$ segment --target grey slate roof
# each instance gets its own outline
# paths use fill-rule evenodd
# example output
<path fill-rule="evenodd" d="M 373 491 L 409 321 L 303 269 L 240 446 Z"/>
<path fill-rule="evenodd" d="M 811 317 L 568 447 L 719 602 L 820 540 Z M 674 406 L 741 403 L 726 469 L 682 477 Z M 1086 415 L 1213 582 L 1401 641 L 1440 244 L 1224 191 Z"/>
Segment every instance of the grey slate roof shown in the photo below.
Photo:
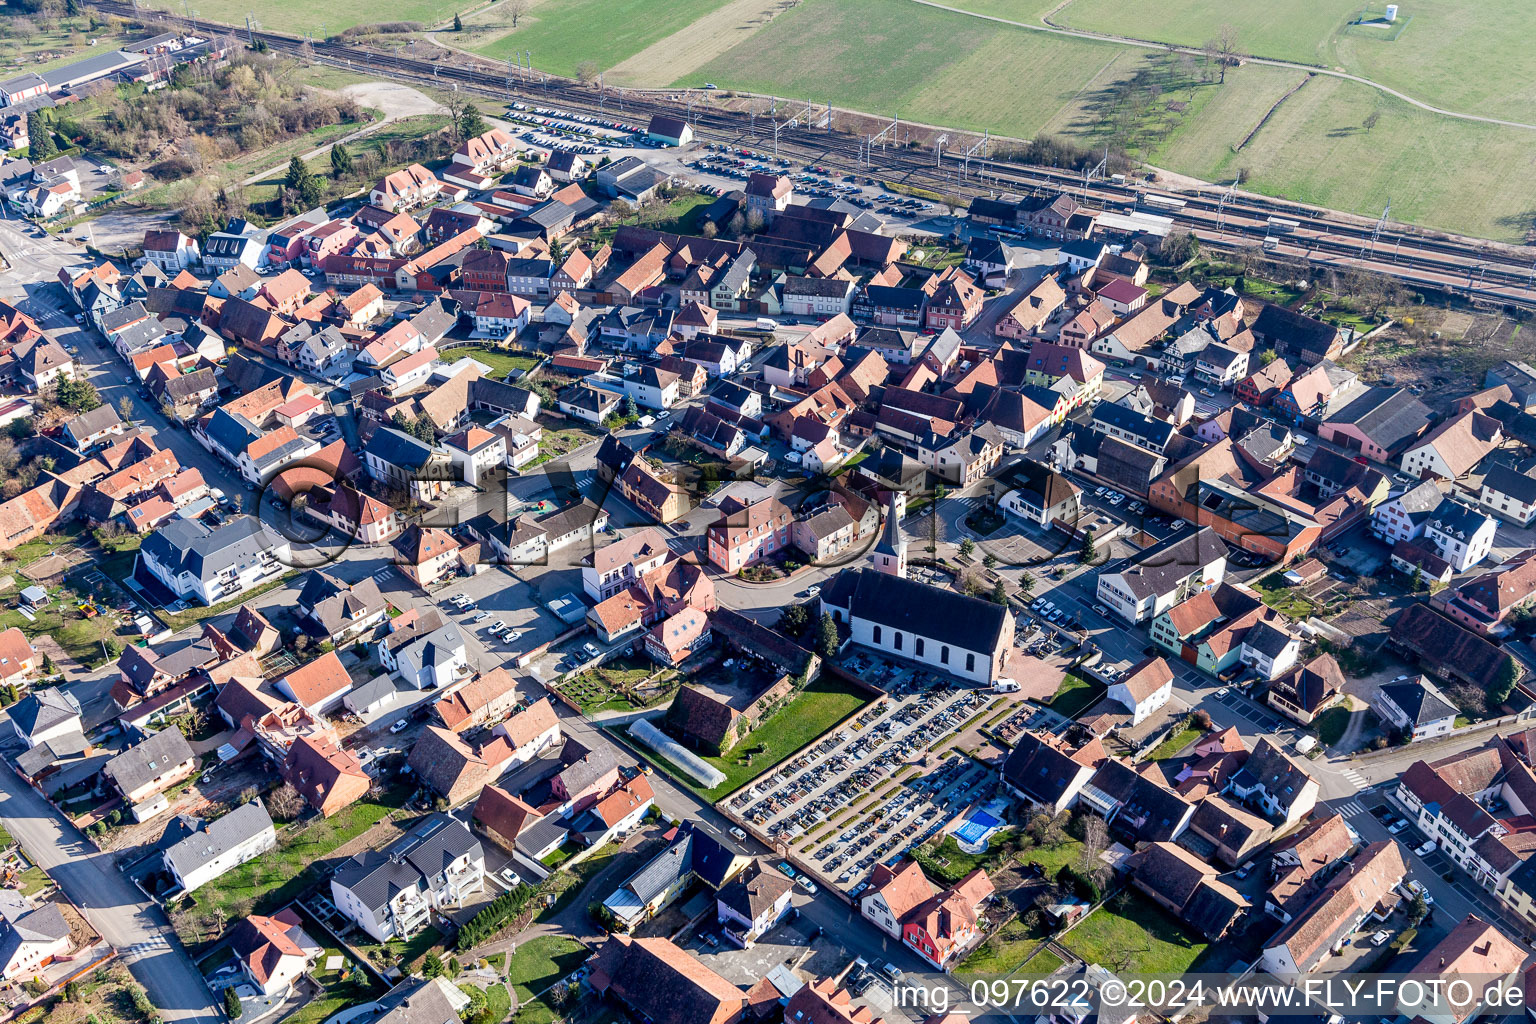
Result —
<path fill-rule="evenodd" d="M 8 966 L 25 941 L 51 942 L 70 935 L 70 927 L 57 903 L 46 903 L 41 907 L 14 920 L 0 924 L 0 966 Z"/>
<path fill-rule="evenodd" d="M 168 867 L 172 867 L 183 878 L 203 865 L 274 825 L 261 800 L 256 800 L 237 808 L 210 823 L 202 830 L 180 841 L 165 851 L 164 858 Z"/>
<path fill-rule="evenodd" d="M 1454 717 L 1457 713 L 1457 708 L 1442 697 L 1438 690 L 1422 676 L 1417 681 L 1384 684 L 1380 691 L 1404 712 L 1412 725 L 1419 726 L 1448 717 Z"/>
<path fill-rule="evenodd" d="M 1121 571 L 1120 579 L 1138 600 L 1167 592 L 1173 582 L 1189 576 L 1196 566 L 1206 566 L 1228 554 L 1227 545 L 1211 527 L 1202 527 L 1193 534 L 1164 542 L 1144 551 L 1134 564 Z"/>
<path fill-rule="evenodd" d="M 991 651 L 996 648 L 1008 613 L 1006 609 L 991 602 L 932 587 L 919 582 L 860 568 L 842 572 L 823 587 L 822 600 L 838 608 L 848 608 L 852 615 L 895 629 L 926 637 L 937 643 L 951 645 L 962 651 Z"/>
<path fill-rule="evenodd" d="M 128 793 L 150 782 L 170 768 L 190 760 L 194 757 L 193 751 L 178 728 L 171 726 L 151 736 L 108 761 L 102 773 L 114 782 L 121 792 Z"/>
<path fill-rule="evenodd" d="M 163 564 L 179 570 L 189 572 L 199 579 L 206 581 L 227 567 L 251 560 L 262 552 L 276 548 L 276 538 L 269 527 L 253 516 L 238 516 L 213 529 L 198 521 L 176 519 L 157 529 L 144 541 L 142 547 Z"/>
<path fill-rule="evenodd" d="M 72 718 L 79 718 L 81 711 L 78 701 L 72 696 L 53 686 L 35 691 L 9 709 L 10 720 L 24 733 L 31 734 L 46 730 Z"/>

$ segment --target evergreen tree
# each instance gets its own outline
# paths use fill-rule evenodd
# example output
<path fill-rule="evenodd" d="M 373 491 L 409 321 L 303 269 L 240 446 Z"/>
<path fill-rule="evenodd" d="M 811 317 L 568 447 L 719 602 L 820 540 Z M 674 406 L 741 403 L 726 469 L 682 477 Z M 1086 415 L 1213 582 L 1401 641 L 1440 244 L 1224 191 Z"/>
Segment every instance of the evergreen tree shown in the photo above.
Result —
<path fill-rule="evenodd" d="M 300 157 L 294 156 L 290 161 L 284 181 L 285 187 L 294 191 L 297 195 L 302 206 L 307 208 L 317 205 L 324 195 L 324 184 L 307 167 Z"/>
<path fill-rule="evenodd" d="M 991 597 L 993 603 L 1000 605 L 1006 606 L 1008 601 L 1004 583 L 1000 578 L 994 586 Z"/>
<path fill-rule="evenodd" d="M 64 12 L 67 17 L 78 17 L 82 11 L 78 0 L 65 0 L 64 7 Z"/>
<path fill-rule="evenodd" d="M 835 621 L 829 612 L 824 612 L 820 621 L 818 645 L 819 652 L 825 657 L 831 657 L 836 654 L 839 644 L 839 638 L 838 629 Z"/>
<path fill-rule="evenodd" d="M 487 127 L 483 117 L 477 108 L 467 102 L 460 113 L 457 127 L 459 136 L 464 139 L 469 139 L 480 135 L 487 131 Z"/>
<path fill-rule="evenodd" d="M 224 989 L 224 1009 L 228 1017 L 232 1020 L 239 1019 L 243 1013 L 243 1006 L 234 986 Z"/>
<path fill-rule="evenodd" d="M 453 19 L 453 32 L 460 32 L 463 30 L 463 26 L 460 14 L 456 12 Z"/>
<path fill-rule="evenodd" d="M 626 395 L 624 407 L 624 413 L 625 417 L 631 420 L 638 419 L 639 413 L 636 403 L 632 395 Z"/>
<path fill-rule="evenodd" d="M 33 162 L 40 162 L 50 159 L 58 153 L 52 134 L 39 110 L 33 110 L 27 114 L 27 125 L 29 138 L 28 155 Z"/>
<path fill-rule="evenodd" d="M 354 168 L 353 158 L 344 143 L 339 142 L 331 148 L 330 157 L 333 177 L 340 180 L 351 174 Z"/>
<path fill-rule="evenodd" d="M 1094 532 L 1090 527 L 1084 534 L 1080 555 L 1080 560 L 1084 565 L 1093 563 L 1097 557 L 1097 552 Z"/>
<path fill-rule="evenodd" d="M 57 402 L 65 408 L 75 412 L 87 412 L 103 404 L 96 389 L 89 381 L 65 374 L 60 376 L 57 381 L 55 394 Z"/>

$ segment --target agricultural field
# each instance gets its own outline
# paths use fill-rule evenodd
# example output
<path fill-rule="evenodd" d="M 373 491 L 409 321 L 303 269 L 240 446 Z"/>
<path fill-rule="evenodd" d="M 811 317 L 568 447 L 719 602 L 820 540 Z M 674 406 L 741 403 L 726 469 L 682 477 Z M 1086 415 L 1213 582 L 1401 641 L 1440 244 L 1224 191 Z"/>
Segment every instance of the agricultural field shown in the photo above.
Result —
<path fill-rule="evenodd" d="M 295 33 L 312 32 L 316 37 L 333 36 L 353 26 L 391 21 L 413 21 L 429 27 L 450 21 L 456 11 L 462 10 L 468 5 L 444 0 L 392 0 L 387 4 L 371 3 L 367 0 L 336 0 L 323 4 L 314 4 L 296 0 L 273 0 L 255 6 L 235 0 L 203 0 L 196 9 L 197 17 L 243 27 L 248 12 L 256 10 L 258 26 L 269 30 Z M 181 13 L 183 7 L 174 0 L 144 0 L 142 6 Z"/>
<path fill-rule="evenodd" d="M 1413 0 L 1401 3 L 1396 25 L 1353 24 L 1364 10 L 1375 16 L 1384 11 L 1385 2 L 1366 5 L 1357 0 L 1272 0 L 1266 3 L 1231 4 L 1212 0 L 1165 0 L 1151 18 L 1127 19 L 1124 0 L 1072 0 L 1052 16 L 1053 23 L 1064 27 L 1197 47 L 1216 35 L 1221 24 L 1237 28 L 1237 50 L 1259 56 L 1335 68 L 1371 79 L 1427 103 L 1457 112 L 1530 121 L 1536 120 L 1536 88 L 1528 74 L 1527 40 L 1536 28 L 1536 8 L 1516 0 L 1492 0 L 1474 5 L 1460 0 Z M 1037 0 L 959 0 L 954 6 L 1023 21 L 1039 17 Z M 998 9 L 1019 8 L 1021 15 L 1009 15 Z"/>
<path fill-rule="evenodd" d="M 1360 0 L 1269 0 L 1263 3 L 1221 3 L 1216 0 L 1166 0 L 1158 5 L 1155 16 L 1130 18 L 1123 0 L 1072 0 L 1050 17 L 1053 24 L 1080 30 L 1197 47 L 1217 35 L 1219 25 L 1229 24 L 1238 30 L 1238 50 L 1272 58 L 1319 65 L 1330 65 L 1329 42 L 1363 5 Z M 974 10 L 974 3 L 990 0 L 965 0 L 955 5 Z M 1034 3 L 1023 3 L 1016 6 L 1029 7 Z"/>
<path fill-rule="evenodd" d="M 577 75 L 579 67 L 589 61 L 594 71 L 606 71 L 720 8 L 722 0 L 542 0 L 521 17 L 517 27 L 476 49 L 492 58 L 506 58 L 526 50 L 531 52 L 534 68 L 569 77 Z M 494 9 L 485 17 L 498 17 Z"/>

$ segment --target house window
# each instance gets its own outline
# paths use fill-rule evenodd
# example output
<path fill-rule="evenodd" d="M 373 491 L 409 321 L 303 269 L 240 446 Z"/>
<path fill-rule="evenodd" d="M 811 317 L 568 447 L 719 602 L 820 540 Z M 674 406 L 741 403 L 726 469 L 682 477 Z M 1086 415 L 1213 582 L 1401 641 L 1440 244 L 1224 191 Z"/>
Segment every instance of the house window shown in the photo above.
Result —
<path fill-rule="evenodd" d="M 903 634 L 898 631 L 894 633 L 894 646 L 895 650 L 899 651 L 903 649 Z"/>
<path fill-rule="evenodd" d="M 948 645 L 942 645 L 940 653 L 940 662 L 948 665 L 950 650 Z"/>
<path fill-rule="evenodd" d="M 974 653 L 968 652 L 966 656 L 966 671 L 971 672 L 975 670 L 975 657 Z"/>
<path fill-rule="evenodd" d="M 880 626 L 876 625 L 873 629 L 872 639 L 875 644 L 880 644 L 882 641 L 882 630 Z"/>
<path fill-rule="evenodd" d="M 914 652 L 916 656 L 920 657 L 924 656 L 925 648 L 925 642 L 923 638 L 919 637 L 914 639 Z"/>

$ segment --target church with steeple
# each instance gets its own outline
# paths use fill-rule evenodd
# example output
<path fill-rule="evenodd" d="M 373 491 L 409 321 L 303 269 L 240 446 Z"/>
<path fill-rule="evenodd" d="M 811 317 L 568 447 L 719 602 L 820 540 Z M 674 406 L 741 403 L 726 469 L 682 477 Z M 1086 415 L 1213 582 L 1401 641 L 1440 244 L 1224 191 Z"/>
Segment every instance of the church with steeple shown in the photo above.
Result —
<path fill-rule="evenodd" d="M 905 495 L 893 489 L 889 494 L 882 537 L 873 550 L 874 567 L 877 572 L 893 575 L 902 578 L 907 578 L 907 545 L 901 530 L 901 521 L 905 503 Z"/>

